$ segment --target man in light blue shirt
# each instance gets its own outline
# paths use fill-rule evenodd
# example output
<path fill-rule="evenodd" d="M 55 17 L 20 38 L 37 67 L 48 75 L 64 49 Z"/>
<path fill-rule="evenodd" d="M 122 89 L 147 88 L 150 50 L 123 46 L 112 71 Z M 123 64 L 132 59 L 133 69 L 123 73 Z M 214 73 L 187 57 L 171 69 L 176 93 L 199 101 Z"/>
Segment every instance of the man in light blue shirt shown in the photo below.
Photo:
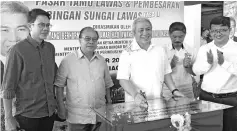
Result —
<path fill-rule="evenodd" d="M 69 123 L 69 131 L 95 131 L 99 130 L 101 124 L 102 123 L 96 120 L 96 115 L 92 108 L 98 108 L 105 104 L 106 101 L 105 96 L 107 96 L 107 99 L 110 99 L 110 95 L 109 88 L 113 86 L 112 80 L 110 76 L 107 64 L 102 56 L 96 53 L 97 43 L 99 37 L 97 31 L 90 27 L 84 27 L 80 32 L 79 39 L 80 45 L 80 49 L 73 52 L 64 58 L 61 63 L 56 77 L 55 82 L 57 96 L 57 100 L 59 104 L 59 116 L 62 118 L 66 118 Z M 66 105 L 64 105 L 63 100 L 63 90 L 66 85 Z"/>

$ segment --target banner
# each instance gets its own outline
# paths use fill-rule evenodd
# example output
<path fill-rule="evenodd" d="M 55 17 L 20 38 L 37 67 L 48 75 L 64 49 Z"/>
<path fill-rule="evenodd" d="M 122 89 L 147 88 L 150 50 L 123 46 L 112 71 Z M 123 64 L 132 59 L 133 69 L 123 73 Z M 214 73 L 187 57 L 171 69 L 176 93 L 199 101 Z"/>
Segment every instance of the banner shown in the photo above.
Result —
<path fill-rule="evenodd" d="M 237 2 L 235 1 L 224 1 L 223 14 L 225 16 L 233 17 L 237 23 Z M 237 28 L 236 28 L 234 33 L 236 37 Z"/>
<path fill-rule="evenodd" d="M 122 51 L 128 44 L 132 42 L 133 36 L 131 31 L 132 29 L 132 24 L 135 19 L 139 17 L 145 17 L 149 18 L 153 25 L 153 37 L 152 41 L 164 47 L 168 46 L 171 42 L 168 36 L 168 31 L 169 25 L 173 22 L 178 21 L 183 22 L 184 16 L 183 17 L 184 2 L 176 1 L 26 1 L 24 2 L 30 9 L 35 8 L 40 8 L 45 10 L 51 14 L 51 24 L 53 25 L 47 41 L 51 42 L 55 46 L 56 52 L 56 63 L 59 65 L 62 59 L 70 52 L 78 49 L 80 45 L 78 39 L 80 31 L 83 27 L 90 26 L 97 30 L 99 33 L 98 47 L 96 52 L 104 56 L 109 68 L 111 75 L 114 81 L 116 76 L 116 72 L 118 68 L 119 57 Z"/>

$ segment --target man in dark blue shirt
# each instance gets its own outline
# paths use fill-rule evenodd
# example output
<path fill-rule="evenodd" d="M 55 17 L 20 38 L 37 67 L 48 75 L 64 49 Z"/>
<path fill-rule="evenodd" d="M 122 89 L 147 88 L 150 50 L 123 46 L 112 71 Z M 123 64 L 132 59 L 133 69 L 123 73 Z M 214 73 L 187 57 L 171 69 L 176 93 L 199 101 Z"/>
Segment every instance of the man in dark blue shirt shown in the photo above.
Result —
<path fill-rule="evenodd" d="M 55 74 L 55 47 L 50 43 L 43 40 L 47 38 L 49 33 L 51 25 L 50 24 L 50 14 L 42 9 L 32 9 L 28 15 L 28 20 L 30 31 L 30 35 L 25 39 L 19 42 L 19 43 L 12 47 L 7 58 L 6 67 L 3 79 L 2 88 L 2 93 L 4 100 L 4 104 L 5 110 L 9 120 L 10 125 L 12 124 L 16 129 L 15 119 L 19 124 L 20 128 L 26 131 L 52 131 L 54 123 L 55 112 L 56 108 L 56 101 L 54 95 L 53 85 Z M 16 113 L 14 118 L 11 111 L 12 107 L 12 99 L 16 96 Z"/>

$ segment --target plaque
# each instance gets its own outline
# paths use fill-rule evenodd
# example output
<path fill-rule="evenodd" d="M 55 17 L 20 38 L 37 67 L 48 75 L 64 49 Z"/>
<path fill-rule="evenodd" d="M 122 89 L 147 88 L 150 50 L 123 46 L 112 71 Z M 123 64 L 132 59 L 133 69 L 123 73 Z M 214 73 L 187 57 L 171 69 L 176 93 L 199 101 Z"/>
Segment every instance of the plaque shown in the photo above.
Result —
<path fill-rule="evenodd" d="M 104 120 L 108 123 L 113 126 L 122 125 L 126 125 L 145 122 L 160 120 L 165 119 L 170 119 L 171 115 L 176 114 L 184 114 L 187 112 L 192 115 L 193 114 L 215 111 L 229 108 L 232 106 L 220 104 L 207 101 L 199 100 L 192 100 L 188 98 L 182 98 L 174 99 L 172 98 L 168 100 L 164 99 L 160 99 L 148 100 L 148 107 L 146 108 L 141 107 L 133 102 L 122 103 L 106 105 L 98 109 L 93 109 L 96 113 L 98 115 Z"/>

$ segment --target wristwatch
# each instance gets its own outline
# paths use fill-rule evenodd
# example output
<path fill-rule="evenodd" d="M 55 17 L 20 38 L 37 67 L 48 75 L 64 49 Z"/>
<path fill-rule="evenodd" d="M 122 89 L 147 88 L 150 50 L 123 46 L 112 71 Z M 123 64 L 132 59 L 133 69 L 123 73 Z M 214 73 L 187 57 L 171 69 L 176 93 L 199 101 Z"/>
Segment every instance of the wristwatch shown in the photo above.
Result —
<path fill-rule="evenodd" d="M 178 89 L 174 89 L 173 91 L 172 89 L 172 94 L 173 96 L 175 91 L 180 91 Z"/>

